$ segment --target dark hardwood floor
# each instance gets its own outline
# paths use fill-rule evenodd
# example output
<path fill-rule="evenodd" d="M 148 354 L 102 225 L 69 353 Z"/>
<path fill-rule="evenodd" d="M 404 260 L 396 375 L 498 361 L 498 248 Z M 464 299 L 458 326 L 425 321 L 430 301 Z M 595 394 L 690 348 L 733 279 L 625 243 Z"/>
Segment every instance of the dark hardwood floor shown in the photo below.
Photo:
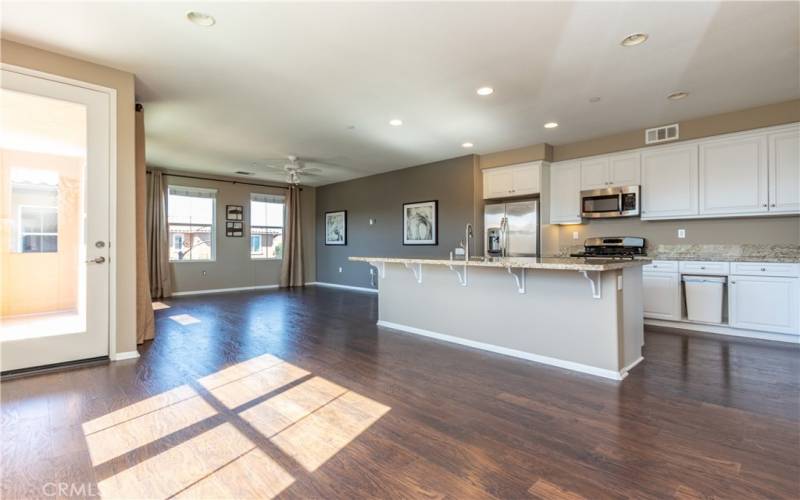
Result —
<path fill-rule="evenodd" d="M 369 294 L 311 287 L 302 290 L 196 296 L 169 300 L 170 308 L 157 311 L 157 339 L 140 347 L 142 358 L 2 382 L 2 498 L 90 495 L 156 497 L 179 494 L 187 497 L 268 496 L 275 494 L 289 498 L 525 498 L 798 498 L 800 494 L 800 350 L 796 346 L 658 331 L 646 331 L 645 361 L 620 383 L 375 327 L 378 298 Z M 186 326 L 170 318 L 189 314 Z"/>

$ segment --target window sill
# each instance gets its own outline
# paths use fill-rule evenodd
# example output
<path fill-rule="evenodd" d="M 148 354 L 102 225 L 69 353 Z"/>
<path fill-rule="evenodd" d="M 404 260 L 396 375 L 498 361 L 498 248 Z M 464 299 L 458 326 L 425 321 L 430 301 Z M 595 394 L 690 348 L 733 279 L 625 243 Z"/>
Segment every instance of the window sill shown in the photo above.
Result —
<path fill-rule="evenodd" d="M 213 263 L 217 261 L 215 259 L 211 259 L 209 260 L 169 260 L 170 265 L 171 264 L 176 263 Z"/>
<path fill-rule="evenodd" d="M 263 258 L 251 257 L 251 261 L 268 261 L 279 262 L 283 260 L 282 258 Z"/>

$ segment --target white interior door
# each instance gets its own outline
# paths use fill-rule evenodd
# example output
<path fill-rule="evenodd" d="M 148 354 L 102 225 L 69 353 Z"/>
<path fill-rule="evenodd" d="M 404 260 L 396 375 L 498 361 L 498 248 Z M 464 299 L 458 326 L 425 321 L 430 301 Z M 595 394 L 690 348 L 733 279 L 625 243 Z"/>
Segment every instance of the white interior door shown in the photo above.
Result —
<path fill-rule="evenodd" d="M 2 154 L 0 169 L 0 213 L 4 224 L 0 244 L 0 296 L 0 371 L 8 371 L 109 355 L 109 281 L 110 275 L 109 230 L 111 143 L 111 94 L 76 85 L 3 68 L 0 83 L 0 135 Z"/>

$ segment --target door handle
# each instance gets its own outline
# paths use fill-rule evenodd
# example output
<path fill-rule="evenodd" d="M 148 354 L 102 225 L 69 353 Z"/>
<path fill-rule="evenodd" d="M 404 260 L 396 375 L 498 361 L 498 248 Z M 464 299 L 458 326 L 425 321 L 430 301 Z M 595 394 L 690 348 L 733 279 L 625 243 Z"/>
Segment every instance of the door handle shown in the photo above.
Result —
<path fill-rule="evenodd" d="M 85 262 L 88 263 L 92 263 L 101 264 L 105 262 L 105 257 L 101 256 L 93 259 L 89 259 Z"/>

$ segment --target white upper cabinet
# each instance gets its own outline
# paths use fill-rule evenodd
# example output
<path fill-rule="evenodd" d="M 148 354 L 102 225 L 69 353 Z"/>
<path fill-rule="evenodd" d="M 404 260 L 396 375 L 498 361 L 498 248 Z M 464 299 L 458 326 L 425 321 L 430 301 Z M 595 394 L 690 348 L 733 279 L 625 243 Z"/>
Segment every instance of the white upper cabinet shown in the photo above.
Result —
<path fill-rule="evenodd" d="M 580 160 L 580 175 L 581 179 L 580 188 L 582 190 L 600 189 L 608 187 L 608 167 L 609 163 L 607 158 Z"/>
<path fill-rule="evenodd" d="M 702 142 L 699 146 L 699 213 L 703 215 L 768 212 L 768 204 L 767 135 L 749 135 Z"/>
<path fill-rule="evenodd" d="M 769 211 L 774 212 L 795 212 L 800 211 L 800 127 L 794 127 L 790 130 L 769 135 L 769 177 L 770 181 L 769 192 Z"/>
<path fill-rule="evenodd" d="M 551 165 L 550 172 L 550 224 L 578 224 L 582 222 L 580 213 L 581 165 L 579 161 L 569 161 Z"/>
<path fill-rule="evenodd" d="M 640 185 L 640 153 L 631 153 L 581 160 L 581 189 L 586 190 L 607 188 L 617 186 Z"/>
<path fill-rule="evenodd" d="M 640 153 L 636 152 L 631 154 L 619 155 L 609 157 L 609 186 L 625 186 L 640 185 L 640 163 L 641 157 Z"/>
<path fill-rule="evenodd" d="M 698 215 L 698 146 L 693 144 L 646 150 L 641 152 L 641 208 L 641 216 L 642 220 L 653 219 L 664 219 Z"/>
<path fill-rule="evenodd" d="M 483 170 L 484 199 L 498 198 L 527 195 L 540 193 L 541 187 L 541 179 L 542 161 L 523 164 L 493 168 Z"/>

